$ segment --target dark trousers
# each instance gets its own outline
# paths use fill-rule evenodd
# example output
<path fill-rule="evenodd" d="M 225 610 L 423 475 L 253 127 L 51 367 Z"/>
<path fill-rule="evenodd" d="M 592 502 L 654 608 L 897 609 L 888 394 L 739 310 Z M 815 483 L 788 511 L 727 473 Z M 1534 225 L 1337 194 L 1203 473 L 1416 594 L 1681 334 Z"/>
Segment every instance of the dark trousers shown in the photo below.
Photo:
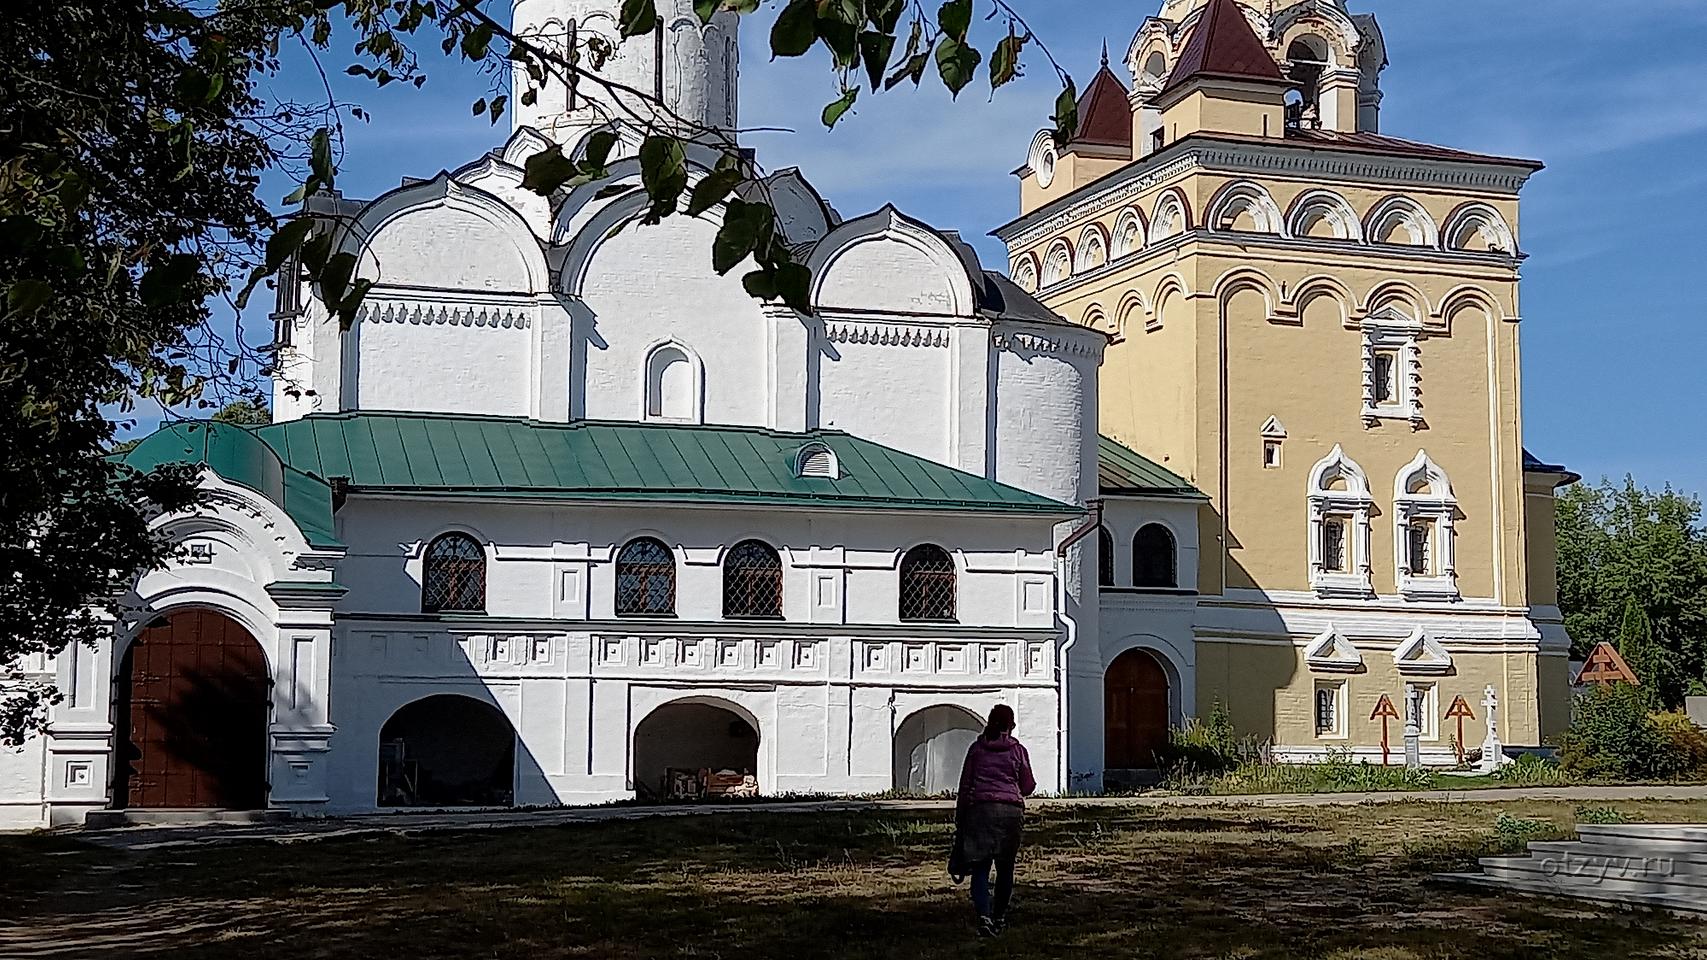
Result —
<path fill-rule="evenodd" d="M 1013 890 L 1015 869 L 1015 856 L 1006 856 L 970 864 L 971 874 L 970 895 L 979 916 L 1000 918 L 1006 915 Z M 996 874 L 993 901 L 990 883 L 990 876 L 992 865 Z"/>

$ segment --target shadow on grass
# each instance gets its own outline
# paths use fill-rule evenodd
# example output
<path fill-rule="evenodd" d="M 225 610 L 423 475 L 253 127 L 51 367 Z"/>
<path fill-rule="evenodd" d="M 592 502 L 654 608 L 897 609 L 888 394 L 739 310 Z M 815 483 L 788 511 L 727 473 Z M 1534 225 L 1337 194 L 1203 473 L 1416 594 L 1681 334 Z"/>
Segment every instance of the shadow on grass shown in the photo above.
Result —
<path fill-rule="evenodd" d="M 1103 955 L 1179 958 L 1551 958 L 1562 960 L 1651 957 L 1700 946 L 1692 927 L 1656 918 L 1586 912 L 1538 901 L 1509 901 L 1434 887 L 1405 848 L 1404 832 L 1370 811 L 1204 815 L 1122 810 L 1051 812 L 1029 822 L 1013 930 L 994 945 L 971 938 L 963 892 L 945 879 L 941 860 L 952 829 L 948 815 L 835 814 L 591 824 L 466 834 L 207 847 L 125 857 L 42 854 L 76 862 L 8 910 L 12 923 L 0 923 L 0 957 L 310 958 L 633 958 L 637 957 L 844 958 Z M 1461 829 L 1425 858 L 1429 864 L 1474 855 L 1487 833 Z"/>

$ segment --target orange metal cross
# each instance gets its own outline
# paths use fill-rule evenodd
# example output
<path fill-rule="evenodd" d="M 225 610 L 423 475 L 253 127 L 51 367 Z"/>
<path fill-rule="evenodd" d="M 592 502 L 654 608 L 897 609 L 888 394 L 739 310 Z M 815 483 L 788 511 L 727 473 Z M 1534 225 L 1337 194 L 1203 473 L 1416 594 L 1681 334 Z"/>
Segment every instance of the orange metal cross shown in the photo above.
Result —
<path fill-rule="evenodd" d="M 1459 762 L 1463 764 L 1465 756 L 1464 735 L 1464 719 L 1475 719 L 1473 711 L 1461 694 L 1454 699 L 1446 714 L 1447 719 L 1457 719 L 1456 753 Z"/>
<path fill-rule="evenodd" d="M 1382 736 L 1383 766 L 1388 765 L 1390 756 L 1388 720 L 1397 719 L 1399 715 L 1388 695 L 1382 693 L 1370 717 L 1371 721 L 1380 718 L 1382 722 Z"/>

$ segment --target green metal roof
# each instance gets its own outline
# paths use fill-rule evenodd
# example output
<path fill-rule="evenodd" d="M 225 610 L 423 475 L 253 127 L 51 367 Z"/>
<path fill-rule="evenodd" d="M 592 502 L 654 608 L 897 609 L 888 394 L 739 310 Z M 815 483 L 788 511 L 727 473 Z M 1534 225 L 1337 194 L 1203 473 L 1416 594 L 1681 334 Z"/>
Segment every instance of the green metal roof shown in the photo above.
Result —
<path fill-rule="evenodd" d="M 285 510 L 312 545 L 319 547 L 342 547 L 335 535 L 331 491 L 328 483 L 283 463 L 277 453 L 266 443 L 241 426 L 211 421 L 181 421 L 167 424 L 117 459 L 124 464 L 144 472 L 166 463 L 193 463 L 206 465 L 225 480 L 252 489 Z"/>
<path fill-rule="evenodd" d="M 591 421 L 552 423 L 516 418 L 414 413 L 358 412 L 312 415 L 302 419 L 252 428 L 287 464 L 322 479 L 347 478 L 350 492 L 559 499 L 563 500 L 814 505 L 1036 515 L 1077 514 L 1081 509 L 832 430 L 788 433 L 755 428 Z M 839 479 L 796 477 L 795 462 L 801 446 L 814 441 L 827 445 L 840 462 Z"/>
<path fill-rule="evenodd" d="M 1187 498 L 1203 500 L 1208 498 L 1187 480 L 1106 436 L 1099 436 L 1099 489 L 1104 494 Z"/>

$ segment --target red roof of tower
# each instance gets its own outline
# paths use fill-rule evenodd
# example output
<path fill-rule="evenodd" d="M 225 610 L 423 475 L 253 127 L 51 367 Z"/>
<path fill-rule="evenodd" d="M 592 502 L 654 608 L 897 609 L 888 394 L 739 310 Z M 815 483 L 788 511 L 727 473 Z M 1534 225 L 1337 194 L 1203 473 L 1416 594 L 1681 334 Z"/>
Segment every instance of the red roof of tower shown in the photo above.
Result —
<path fill-rule="evenodd" d="M 1196 27 L 1164 88 L 1164 92 L 1177 88 L 1192 78 L 1203 77 L 1282 83 L 1287 82 L 1279 67 L 1234 0 L 1211 0 L 1203 9 Z"/>
<path fill-rule="evenodd" d="M 1127 89 L 1121 80 L 1110 69 L 1105 45 L 1101 67 L 1078 103 L 1079 128 L 1072 142 L 1131 149 L 1133 141 L 1133 116 Z"/>

